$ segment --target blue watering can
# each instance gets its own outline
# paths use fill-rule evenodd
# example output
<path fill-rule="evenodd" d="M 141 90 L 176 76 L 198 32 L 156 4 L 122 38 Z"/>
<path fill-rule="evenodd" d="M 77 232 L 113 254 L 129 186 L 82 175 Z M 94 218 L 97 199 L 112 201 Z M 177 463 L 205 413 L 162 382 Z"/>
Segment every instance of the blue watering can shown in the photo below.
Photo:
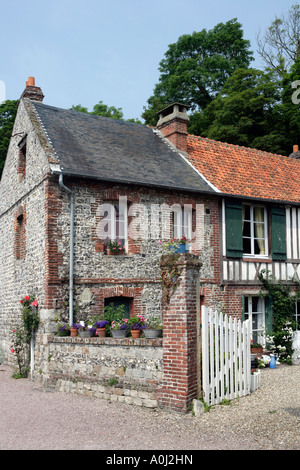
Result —
<path fill-rule="evenodd" d="M 276 367 L 276 359 L 274 355 L 271 355 L 270 365 L 268 366 L 272 369 L 275 369 Z"/>

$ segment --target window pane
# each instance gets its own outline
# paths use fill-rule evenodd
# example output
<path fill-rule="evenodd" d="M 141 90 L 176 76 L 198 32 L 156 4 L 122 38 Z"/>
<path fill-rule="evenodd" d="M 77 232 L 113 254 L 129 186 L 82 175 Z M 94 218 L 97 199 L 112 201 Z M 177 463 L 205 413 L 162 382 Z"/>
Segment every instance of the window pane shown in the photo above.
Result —
<path fill-rule="evenodd" d="M 251 231 L 250 220 L 249 222 L 245 221 L 243 227 L 243 236 L 245 236 L 250 237 L 251 235 Z"/>
<path fill-rule="evenodd" d="M 243 252 L 246 254 L 251 254 L 251 239 L 249 238 L 244 238 L 243 241 Z"/>

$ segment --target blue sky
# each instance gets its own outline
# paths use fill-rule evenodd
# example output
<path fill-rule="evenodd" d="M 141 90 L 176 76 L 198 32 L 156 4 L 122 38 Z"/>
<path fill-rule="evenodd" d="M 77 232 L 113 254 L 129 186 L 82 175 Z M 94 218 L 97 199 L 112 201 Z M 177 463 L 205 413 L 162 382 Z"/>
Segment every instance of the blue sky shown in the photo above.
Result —
<path fill-rule="evenodd" d="M 216 24 L 235 18 L 241 23 L 244 31 L 244 38 L 250 40 L 252 51 L 257 51 L 256 36 L 259 31 L 264 31 L 276 17 L 286 13 L 298 0 L 204 0 L 46 0 L 18 0 L 5 2 L 2 0 L 0 12 L 1 23 L 0 32 L 1 47 L 0 80 L 5 83 L 7 99 L 19 99 L 29 75 L 36 77 L 36 85 L 41 87 L 45 96 L 44 103 L 63 108 L 68 108 L 75 104 L 80 104 L 91 110 L 100 100 L 110 106 L 121 107 L 125 118 L 139 118 L 159 78 L 158 66 L 170 44 L 176 42 L 179 36 L 204 29 L 212 29 Z M 258 68 L 262 65 L 258 60 L 252 65 Z"/>

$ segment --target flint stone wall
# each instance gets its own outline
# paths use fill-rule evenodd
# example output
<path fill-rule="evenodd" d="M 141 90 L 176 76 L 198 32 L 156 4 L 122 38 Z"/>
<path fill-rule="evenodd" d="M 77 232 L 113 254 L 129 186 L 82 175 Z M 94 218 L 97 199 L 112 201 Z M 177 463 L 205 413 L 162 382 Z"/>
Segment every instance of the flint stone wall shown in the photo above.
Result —
<path fill-rule="evenodd" d="M 163 353 L 162 338 L 151 340 L 142 338 L 138 339 L 127 338 L 123 339 L 101 338 L 59 337 L 55 336 L 41 335 L 40 344 L 36 346 L 37 354 L 35 360 L 36 365 L 34 379 L 43 382 L 45 386 L 63 392 L 87 395 L 125 403 L 154 408 L 158 406 L 157 399 L 157 389 L 162 379 L 162 359 Z"/>

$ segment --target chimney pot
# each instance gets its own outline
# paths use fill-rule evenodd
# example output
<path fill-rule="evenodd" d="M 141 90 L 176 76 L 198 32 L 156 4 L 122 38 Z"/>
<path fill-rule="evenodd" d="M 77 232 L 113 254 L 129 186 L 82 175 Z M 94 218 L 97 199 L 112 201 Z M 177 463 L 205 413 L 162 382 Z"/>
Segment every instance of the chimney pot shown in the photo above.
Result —
<path fill-rule="evenodd" d="M 35 84 L 35 77 L 28 77 L 28 79 L 26 82 L 26 86 L 21 96 L 21 98 L 28 98 L 34 101 L 38 101 L 42 102 L 44 97 L 43 93 L 40 87 L 36 87 Z"/>
<path fill-rule="evenodd" d="M 298 152 L 299 148 L 299 146 L 298 145 L 294 145 L 293 148 L 293 153 L 296 152 Z"/>
<path fill-rule="evenodd" d="M 26 87 L 29 86 L 35 86 L 35 77 L 28 77 L 28 81 L 26 83 Z"/>

